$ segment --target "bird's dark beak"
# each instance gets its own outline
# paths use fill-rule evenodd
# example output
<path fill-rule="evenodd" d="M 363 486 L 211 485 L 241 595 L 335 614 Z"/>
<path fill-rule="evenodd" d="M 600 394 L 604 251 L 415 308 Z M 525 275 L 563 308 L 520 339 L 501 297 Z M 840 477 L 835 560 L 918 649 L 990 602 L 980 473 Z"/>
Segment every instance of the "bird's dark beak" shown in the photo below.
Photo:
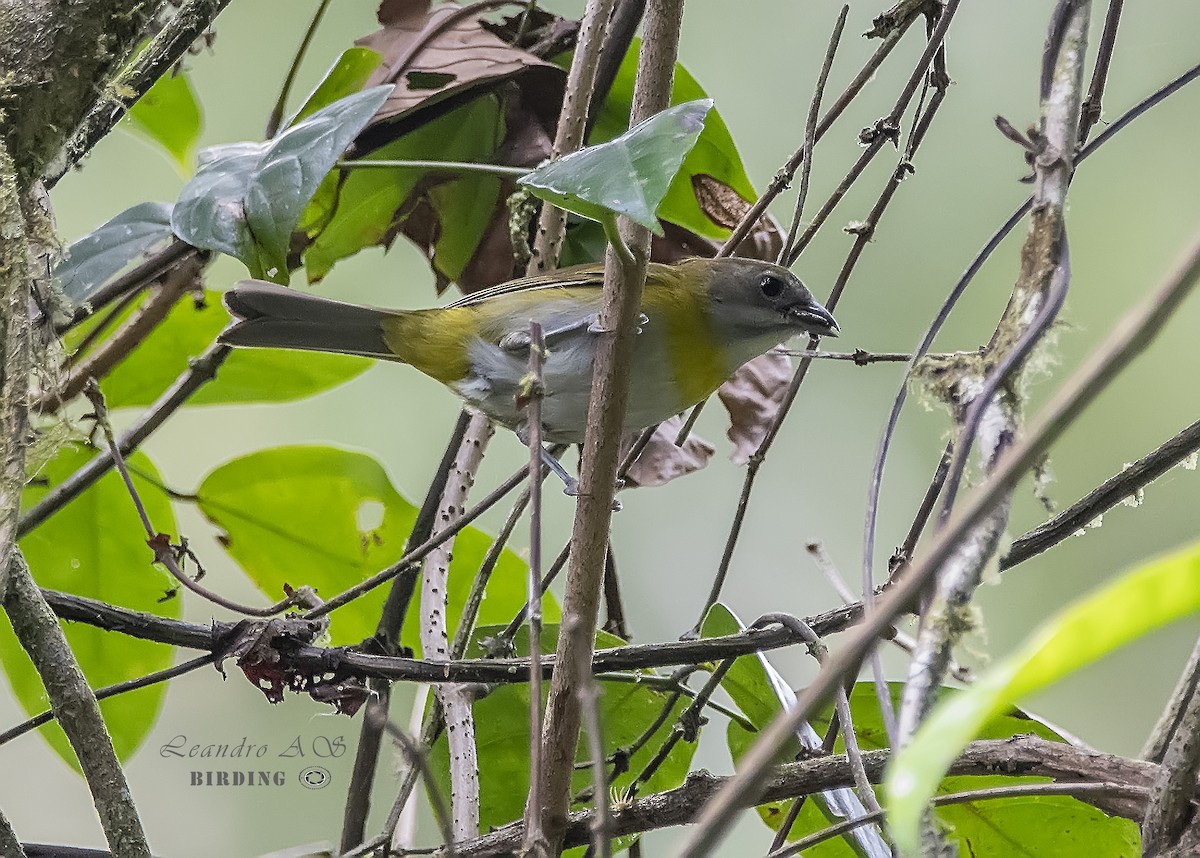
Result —
<path fill-rule="evenodd" d="M 808 333 L 813 336 L 836 337 L 840 334 L 840 328 L 832 314 L 816 301 L 788 309 L 788 313 L 791 319 Z"/>

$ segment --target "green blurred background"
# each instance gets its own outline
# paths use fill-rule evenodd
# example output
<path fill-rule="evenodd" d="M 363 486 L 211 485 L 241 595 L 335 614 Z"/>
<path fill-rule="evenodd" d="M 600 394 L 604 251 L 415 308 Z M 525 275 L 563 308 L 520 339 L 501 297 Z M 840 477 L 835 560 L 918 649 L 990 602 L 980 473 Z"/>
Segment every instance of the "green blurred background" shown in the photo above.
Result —
<path fill-rule="evenodd" d="M 1023 154 L 991 125 L 997 113 L 1023 129 L 1036 117 L 1040 52 L 1052 2 L 964 3 L 949 33 L 948 68 L 955 82 L 914 165 L 856 271 L 838 311 L 845 347 L 908 352 L 974 252 L 1025 196 Z M 899 365 L 816 364 L 759 480 L 724 598 L 746 622 L 769 610 L 808 615 L 839 603 L 803 550 L 808 539 L 821 539 L 848 579 L 858 580 L 867 477 L 882 425 L 900 377 Z M 183 761 L 162 758 L 157 748 L 179 734 L 193 741 L 288 741 L 323 735 L 355 743 L 359 725 L 303 698 L 272 708 L 241 676 L 204 671 L 173 682 L 158 724 L 127 770 L 157 854 L 251 856 L 297 844 L 337 840 L 352 753 L 328 763 L 334 782 L 325 791 L 188 788 Z M 1073 281 L 1050 371 L 1030 391 L 1035 408 L 1129 308 L 1158 283 L 1197 228 L 1200 164 L 1196 156 L 1200 86 L 1193 85 L 1154 110 L 1085 163 L 1072 186 L 1069 215 Z M 457 399 L 415 371 L 381 365 L 337 390 L 291 405 L 184 409 L 146 445 L 172 487 L 187 492 L 218 464 L 253 450 L 286 443 L 319 442 L 367 451 L 385 463 L 399 491 L 419 503 L 458 411 Z M 799 143 L 814 81 L 840 4 L 757 0 L 753 4 L 692 3 L 686 13 L 680 57 L 717 102 L 759 189 Z M 744 473 L 720 451 L 708 470 L 658 490 L 629 493 L 614 526 L 627 612 L 638 643 L 673 639 L 694 623 L 719 558 Z M 963 658 L 976 663 L 1011 650 L 1044 615 L 1138 560 L 1197 538 L 1198 476 L 1176 469 L 1148 489 L 1141 509 L 1116 508 L 1097 529 L 1021 566 L 981 592 L 982 630 Z M 1125 373 L 1053 450 L 1051 496 L 1064 506 L 1198 417 L 1200 301 L 1187 303 L 1152 349 Z M 218 21 L 216 46 L 187 62 L 206 114 L 202 145 L 261 138 L 265 119 L 316 2 L 259 0 L 232 4 Z M 1200 626 L 1192 620 L 1154 635 L 1028 703 L 1030 708 L 1104 750 L 1135 755 L 1176 678 Z M 0 750 L 0 805 L 26 840 L 101 846 L 103 842 L 84 785 L 41 740 L 28 735 Z M 52 194 L 61 235 L 71 241 L 135 202 L 174 199 L 184 180 L 155 148 L 125 131 L 114 133 Z M 1104 103 L 1108 120 L 1196 61 L 1200 6 L 1189 0 L 1127 5 Z M 912 402 L 903 415 L 883 488 L 878 555 L 883 559 L 902 537 L 947 436 L 948 417 Z M 814 210 L 860 152 L 856 132 L 887 112 L 923 45 L 917 26 L 816 151 L 809 210 Z M 372 249 L 340 264 L 324 283 L 325 293 L 406 308 L 434 302 L 431 276 L 421 256 L 401 240 L 388 254 Z M 1018 229 L 973 284 L 936 347 L 971 350 L 987 340 L 1011 290 L 1023 228 Z M 865 216 L 896 161 L 885 152 L 845 201 L 796 268 L 820 298 L 826 295 L 852 239 L 838 228 Z M 318 33 L 294 91 L 300 98 L 347 45 L 375 28 L 373 4 L 335 2 Z M 254 594 L 198 514 L 181 505 L 180 524 L 208 568 L 210 585 L 234 597 Z M 875 44 L 860 38 L 884 4 L 854 3 L 828 90 L 839 92 Z M 488 487 L 525 459 L 519 443 L 504 434 L 494 441 L 478 485 Z M 552 491 L 547 495 L 547 546 L 553 552 L 569 532 L 572 502 Z M 725 853 L 765 850 L 770 835 L 757 819 L 745 818 Z M 729 771 L 723 728 L 702 737 L 696 765 Z M 1026 484 L 1018 492 L 1010 531 L 1016 535 L 1045 518 Z M 795 686 L 812 676 L 812 666 L 796 652 L 772 657 Z M 236 262 L 222 258 L 209 270 L 208 285 L 222 289 L 245 273 Z M 371 830 L 391 802 L 394 765 L 383 765 Z M 0 694 L 0 725 L 25 717 L 6 690 Z M 699 431 L 721 446 L 723 430 L 712 408 Z M 392 714 L 407 724 L 413 692 L 401 688 Z M 667 831 L 647 838 L 648 854 L 660 854 L 677 835 Z M 187 597 L 187 618 L 208 621 L 211 607 Z M 548 3 L 555 11 L 576 15 L 582 3 Z M 786 221 L 793 201 L 786 195 L 774 211 Z M 902 661 L 888 654 L 888 673 L 902 677 Z M 1103 4 L 1096 4 L 1092 42 L 1099 36 Z M 503 510 L 483 520 L 494 531 Z"/>

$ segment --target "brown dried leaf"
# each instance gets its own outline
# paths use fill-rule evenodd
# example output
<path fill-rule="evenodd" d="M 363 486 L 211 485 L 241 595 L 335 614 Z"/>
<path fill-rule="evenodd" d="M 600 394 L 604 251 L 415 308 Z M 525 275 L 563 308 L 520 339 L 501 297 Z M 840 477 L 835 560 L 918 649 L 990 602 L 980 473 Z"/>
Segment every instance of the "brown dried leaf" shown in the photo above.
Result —
<path fill-rule="evenodd" d="M 699 470 L 706 466 L 716 449 L 709 442 L 692 432 L 681 448 L 674 443 L 684 422 L 677 415 L 659 425 L 647 446 L 629 469 L 626 480 L 628 484 L 639 486 L 661 486 L 677 478 Z M 627 439 L 624 445 L 625 452 L 631 447 L 634 439 Z"/>
<path fill-rule="evenodd" d="M 744 198 L 733 188 L 713 176 L 706 174 L 697 174 L 692 177 L 693 193 L 702 212 L 716 224 L 726 229 L 733 230 L 752 207 L 752 203 Z M 764 213 L 742 242 L 733 250 L 735 256 L 769 260 L 776 259 L 783 246 L 783 233 L 779 224 L 771 215 Z"/>
<path fill-rule="evenodd" d="M 379 52 L 384 60 L 365 86 L 394 82 L 396 87 L 373 120 L 374 124 L 385 122 L 480 87 L 491 89 L 502 81 L 533 71 L 536 80 L 528 81 L 527 93 L 538 105 L 536 109 L 540 116 L 556 116 L 562 93 L 564 74 L 560 69 L 506 43 L 482 27 L 476 14 L 450 22 L 461 9 L 456 3 L 445 3 L 430 11 L 429 3 L 418 0 L 388 0 L 380 6 L 378 17 L 383 29 L 357 40 L 356 44 Z"/>
<path fill-rule="evenodd" d="M 727 435 L 735 447 L 730 459 L 739 464 L 745 464 L 759 447 L 778 411 L 792 375 L 792 363 L 789 356 L 778 351 L 772 351 L 758 357 L 739 368 L 729 380 L 718 389 L 717 394 L 730 416 L 731 422 Z"/>

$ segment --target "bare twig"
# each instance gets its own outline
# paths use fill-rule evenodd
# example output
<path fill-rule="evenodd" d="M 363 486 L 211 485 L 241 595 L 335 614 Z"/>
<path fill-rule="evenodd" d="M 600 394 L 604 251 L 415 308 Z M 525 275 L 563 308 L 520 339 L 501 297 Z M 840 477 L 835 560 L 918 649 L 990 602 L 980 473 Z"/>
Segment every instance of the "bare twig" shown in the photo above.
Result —
<path fill-rule="evenodd" d="M 411 767 L 420 773 L 428 791 L 431 806 L 443 840 L 443 854 L 450 858 L 456 855 L 451 817 L 434 774 L 429 766 L 425 749 L 403 730 L 386 718 L 386 713 L 379 713 L 378 717 L 382 717 L 386 731 L 401 747 Z"/>
<path fill-rule="evenodd" d="M 172 679 L 213 663 L 220 656 L 216 654 L 206 654 L 181 663 L 168 668 L 108 686 L 96 690 L 95 695 L 97 702 L 105 699 Z M 55 716 L 53 710 L 47 710 L 0 733 L 0 746 L 53 720 Z"/>
<path fill-rule="evenodd" d="M 802 166 L 800 184 L 795 203 L 792 221 L 788 229 L 786 241 L 778 256 L 777 262 L 786 265 L 791 257 L 808 193 L 819 112 L 823 94 L 849 11 L 849 5 L 844 5 L 838 17 L 831 35 L 823 64 L 818 77 L 806 122 L 804 140 L 801 150 Z"/>
<path fill-rule="evenodd" d="M 280 128 L 290 93 L 301 64 L 330 3 L 330 0 L 320 0 L 307 29 L 299 44 L 282 84 L 281 89 L 267 121 L 265 135 L 268 140 L 275 137 Z"/>
<path fill-rule="evenodd" d="M 527 491 L 530 505 L 530 540 L 528 575 L 528 611 L 530 670 L 530 773 L 530 785 L 524 814 L 526 831 L 522 848 L 523 854 L 536 858 L 549 855 L 549 846 L 542 827 L 543 783 L 542 752 L 542 694 L 541 671 L 542 610 L 541 589 L 542 547 L 541 519 L 542 505 L 542 430 L 543 366 L 546 353 L 545 339 L 540 323 L 530 320 L 529 373 L 523 385 L 522 395 L 526 400 L 526 422 L 530 455 L 530 479 Z"/>
<path fill-rule="evenodd" d="M 372 680 L 370 686 L 371 695 L 367 702 L 346 798 L 340 848 L 344 853 L 363 841 L 370 804 L 370 797 L 391 699 L 391 684 L 383 680 Z M 455 457 L 469 424 L 469 414 L 464 410 L 459 417 L 405 544 L 406 549 L 429 538 Z M 397 654 L 404 621 L 413 597 L 420 568 L 414 563 L 394 578 L 376 628 L 374 642 L 387 655 Z"/>
<path fill-rule="evenodd" d="M 977 433 L 984 431 L 979 452 L 986 472 L 992 472 L 1018 433 L 1021 420 L 1018 373 L 1050 327 L 1066 297 L 1070 276 L 1065 217 L 1067 193 L 1074 168 L 1073 155 L 1077 136 L 1091 2 L 1063 0 L 1052 14 L 1043 63 L 1040 136 L 1042 148 L 1035 160 L 1034 202 L 1019 275 L 1009 301 L 978 369 L 970 367 L 952 380 L 947 395 L 955 402 L 961 424 L 942 495 L 941 521 L 948 518 Z M 924 612 L 899 711 L 898 743 L 907 743 L 934 703 L 949 665 L 952 648 L 971 625 L 966 612 L 1007 523 L 1011 496 L 1001 497 L 953 550 L 937 573 L 935 594 Z"/>
<path fill-rule="evenodd" d="M 1153 451 L 1106 480 L 1075 503 L 1045 523 L 1015 539 L 1006 556 L 1000 560 L 1001 571 L 1011 568 L 1053 547 L 1099 518 L 1107 511 L 1138 492 L 1167 471 L 1188 460 L 1200 449 L 1200 421 L 1196 421 Z"/>
<path fill-rule="evenodd" d="M 89 379 L 84 388 L 84 392 L 93 406 L 95 418 L 106 439 L 109 452 L 132 500 L 147 537 L 147 545 L 152 549 L 155 561 L 164 567 L 180 584 L 205 599 L 227 609 L 247 616 L 264 617 L 277 615 L 299 603 L 304 587 L 274 605 L 264 608 L 258 608 L 238 603 L 212 591 L 184 572 L 179 563 L 179 557 L 167 534 L 157 531 L 153 525 L 133 481 L 117 443 L 108 416 L 103 396 L 95 379 Z"/>
<path fill-rule="evenodd" d="M 1110 782 L 1080 783 L 1055 783 L 1021 784 L 941 794 L 934 797 L 931 804 L 938 806 L 1015 798 L 1030 796 L 1068 796 L 1083 799 L 1095 796 L 1111 796 L 1144 801 L 1148 791 L 1145 787 Z M 847 820 L 812 833 L 769 853 L 767 858 L 789 858 L 835 837 L 840 836 L 866 824 L 882 821 L 885 815 L 881 809 L 853 820 Z"/>
<path fill-rule="evenodd" d="M 1087 95 L 1082 104 L 1077 142 L 1078 147 L 1084 146 L 1092 128 L 1101 118 L 1103 97 L 1123 6 L 1123 0 L 1109 0 L 1103 32 L 1099 44 L 1095 66 Z"/>
<path fill-rule="evenodd" d="M 616 0 L 588 0 L 568 75 L 561 112 L 558 121 L 551 157 L 556 158 L 575 151 L 583 144 L 586 124 L 592 97 L 595 89 L 598 60 Z M 529 274 L 556 268 L 566 225 L 566 212 L 549 204 L 544 204 L 540 214 L 533 254 L 529 262 Z"/>
<path fill-rule="evenodd" d="M 477 835 L 479 823 L 479 777 L 473 712 L 474 689 L 458 683 L 445 683 L 434 688 L 445 718 L 450 764 L 453 831 L 456 841 Z M 449 569 L 453 542 L 446 540 L 429 552 L 423 564 L 421 603 L 422 621 L 420 637 L 424 658 L 439 662 L 450 661 L 446 615 Z M 443 493 L 437 520 L 451 524 L 464 512 L 466 499 L 494 429 L 486 416 L 473 415 L 460 444 Z"/>

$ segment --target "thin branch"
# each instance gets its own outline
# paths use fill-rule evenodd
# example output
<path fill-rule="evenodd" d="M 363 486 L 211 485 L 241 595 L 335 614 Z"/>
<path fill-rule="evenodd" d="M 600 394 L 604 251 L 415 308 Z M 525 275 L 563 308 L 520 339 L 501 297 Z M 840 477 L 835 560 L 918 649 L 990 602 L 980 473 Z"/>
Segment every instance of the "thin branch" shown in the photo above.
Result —
<path fill-rule="evenodd" d="M 214 343 L 199 357 L 190 362 L 189 367 L 176 381 L 117 442 L 117 448 L 123 456 L 127 456 L 135 450 L 202 386 L 214 377 L 217 370 L 230 353 L 230 347 Z M 40 501 L 21 517 L 18 526 L 18 536 L 23 537 L 88 488 L 112 468 L 114 460 L 110 451 L 100 453 L 68 478 L 44 495 Z"/>
<path fill-rule="evenodd" d="M 542 512 L 542 402 L 544 394 L 543 366 L 546 355 L 546 343 L 541 324 L 531 319 L 530 324 L 529 372 L 523 383 L 522 397 L 526 400 L 526 421 L 530 460 L 528 493 L 530 508 L 530 542 L 527 584 L 530 667 L 529 743 L 530 783 L 524 817 L 527 830 L 521 851 L 528 856 L 548 856 L 549 845 L 542 827 L 543 790 L 542 743 L 542 685 L 541 681 L 542 607 L 541 592 L 542 544 L 541 518 Z"/>
<path fill-rule="evenodd" d="M 688 842 L 701 855 L 716 841 L 742 801 L 753 801 L 778 748 L 788 739 L 795 725 L 831 695 L 836 685 L 855 672 L 864 657 L 874 648 L 881 633 L 913 603 L 970 529 L 984 519 L 1075 419 L 1128 364 L 1150 344 L 1200 278 L 1200 242 L 1194 243 L 1163 286 L 1123 318 L 1106 340 L 1070 378 L 1031 425 L 1027 437 L 1005 452 L 993 473 L 962 504 L 924 552 L 879 600 L 877 609 L 865 615 L 862 623 L 845 641 L 814 680 L 798 697 L 798 707 L 772 722 L 741 762 L 742 769 L 723 790 L 719 801 L 710 806 Z"/>
<path fill-rule="evenodd" d="M 1100 40 L 1093 74 L 1087 95 L 1082 104 L 1077 141 L 1079 148 L 1084 146 L 1093 127 L 1101 119 L 1103 95 L 1107 80 L 1123 6 L 1123 0 L 1109 0 L 1103 32 Z"/>
<path fill-rule="evenodd" d="M 93 406 L 95 418 L 105 437 L 109 452 L 132 500 L 147 537 L 147 544 L 153 551 L 155 562 L 163 566 L 180 584 L 208 601 L 232 611 L 248 616 L 261 617 L 275 616 L 299 603 L 304 588 L 300 588 L 283 600 L 267 608 L 258 608 L 242 604 L 227 598 L 205 587 L 183 571 L 179 564 L 179 556 L 170 542 L 169 535 L 156 530 L 138 493 L 115 438 L 102 394 L 97 383 L 90 378 L 83 390 Z"/>
<path fill-rule="evenodd" d="M 1002 571 L 1013 567 L 1051 548 L 1078 532 L 1088 524 L 1097 520 L 1107 511 L 1138 492 L 1172 468 L 1189 461 L 1200 448 L 1200 421 L 1196 421 L 1153 451 L 1106 480 L 1075 503 L 1048 521 L 1015 539 L 1006 556 L 999 561 Z"/>
<path fill-rule="evenodd" d="M 556 653 L 558 668 L 552 678 L 546 712 L 544 745 L 546 774 L 542 823 L 552 853 L 558 849 L 569 808 L 570 782 L 581 723 L 578 666 L 589 662 L 594 646 L 618 468 L 622 457 L 620 446 L 630 386 L 632 359 L 650 246 L 650 231 L 623 219 L 619 235 L 610 237 L 610 249 L 606 258 L 603 298 L 589 394 L 588 418 L 581 460 L 580 486 L 572 532 L 569 565 Z M 649 0 L 630 114 L 630 128 L 669 106 L 683 13 L 683 0 Z"/>
<path fill-rule="evenodd" d="M 304 57 L 329 6 L 331 0 L 319 0 L 318 6 L 299 44 L 284 80 L 279 94 L 268 118 L 264 136 L 269 140 L 275 137 L 281 125 L 289 96 Z"/>
<path fill-rule="evenodd" d="M 62 149 L 45 170 L 44 181 L 47 188 L 52 188 L 63 175 L 80 161 L 117 123 L 145 92 L 180 59 L 195 40 L 208 29 L 230 0 L 188 0 L 175 11 L 170 20 L 128 67 L 122 70 L 109 81 L 100 100 L 93 105 Z"/>
<path fill-rule="evenodd" d="M 426 750 L 403 730 L 389 720 L 384 712 L 383 717 L 384 729 L 401 747 L 411 767 L 417 770 L 426 784 L 432 809 L 442 837 L 445 858 L 454 858 L 456 851 L 454 844 L 454 835 L 450 815 L 436 778 L 429 765 Z"/>
<path fill-rule="evenodd" d="M 363 841 L 370 804 L 370 798 L 391 699 L 391 684 L 382 680 L 372 680 L 370 687 L 371 695 L 367 702 L 345 804 L 340 849 L 345 852 Z M 405 544 L 406 548 L 428 539 L 432 531 L 440 502 L 456 455 L 469 423 L 469 414 L 464 410 L 460 414 L 445 450 Z M 414 563 L 392 581 L 374 636 L 374 641 L 386 655 L 397 655 L 404 622 L 414 593 L 419 567 Z"/>
<path fill-rule="evenodd" d="M 165 669 L 101 688 L 96 690 L 95 696 L 98 701 L 163 682 L 188 673 L 206 665 L 213 664 L 219 656 L 215 654 L 206 654 Z M 53 710 L 46 710 L 0 733 L 0 746 L 53 720 L 55 716 Z"/>
<path fill-rule="evenodd" d="M 876 72 L 918 15 L 926 0 L 914 3 L 909 0 L 902 0 L 892 11 L 900 10 L 903 6 L 904 11 L 889 23 L 880 45 L 866 62 L 852 81 L 829 109 L 818 125 L 814 137 L 814 143 L 819 141 L 859 93 L 873 78 Z M 715 255 L 719 257 L 730 256 L 748 234 L 777 196 L 789 186 L 803 159 L 804 148 L 803 144 L 776 173 L 767 187 L 759 198 L 742 217 L 738 225 Z"/>
<path fill-rule="evenodd" d="M 875 540 L 880 492 L 885 465 L 902 408 L 907 398 L 909 381 L 917 362 L 926 356 L 933 342 L 968 286 L 995 250 L 1030 210 L 1034 198 L 1028 197 L 993 234 L 972 260 L 947 296 L 913 354 L 897 392 L 880 438 L 869 484 L 864 533 L 863 570 L 864 580 L 871 580 L 874 563 Z M 1197 64 L 1144 98 L 1118 118 L 1079 153 L 1075 160 L 1076 167 L 1114 136 L 1150 109 L 1180 90 L 1200 76 L 1200 64 Z M 870 587 L 865 590 L 866 599 L 870 599 Z"/>
<path fill-rule="evenodd" d="M 806 122 L 804 140 L 801 150 L 802 166 L 800 184 L 795 203 L 792 221 L 788 229 L 786 241 L 778 256 L 777 263 L 786 265 L 791 256 L 801 219 L 808 192 L 820 105 L 849 11 L 849 5 L 844 5 L 838 17 L 828 45 L 823 64 L 818 77 Z"/>
<path fill-rule="evenodd" d="M 467 659 L 436 662 L 420 659 L 376 655 L 344 649 L 304 646 L 279 652 L 281 666 L 327 672 L 342 671 L 351 676 L 431 683 L 445 682 L 507 684 L 527 682 L 529 667 L 528 658 Z M 52 590 L 40 590 L 44 598 L 58 617 L 139 638 L 209 652 L 222 652 L 239 631 L 237 623 L 217 621 L 204 625 L 163 618 Z M 601 673 L 694 664 L 787 647 L 804 641 L 793 630 L 782 628 L 752 629 L 737 634 L 694 641 L 673 641 L 619 647 L 597 651 L 592 661 L 594 672 Z M 850 605 L 805 618 L 805 623 L 824 636 L 847 629 L 862 618 L 862 605 Z M 551 656 L 543 661 L 544 676 L 552 672 L 555 660 Z"/>

